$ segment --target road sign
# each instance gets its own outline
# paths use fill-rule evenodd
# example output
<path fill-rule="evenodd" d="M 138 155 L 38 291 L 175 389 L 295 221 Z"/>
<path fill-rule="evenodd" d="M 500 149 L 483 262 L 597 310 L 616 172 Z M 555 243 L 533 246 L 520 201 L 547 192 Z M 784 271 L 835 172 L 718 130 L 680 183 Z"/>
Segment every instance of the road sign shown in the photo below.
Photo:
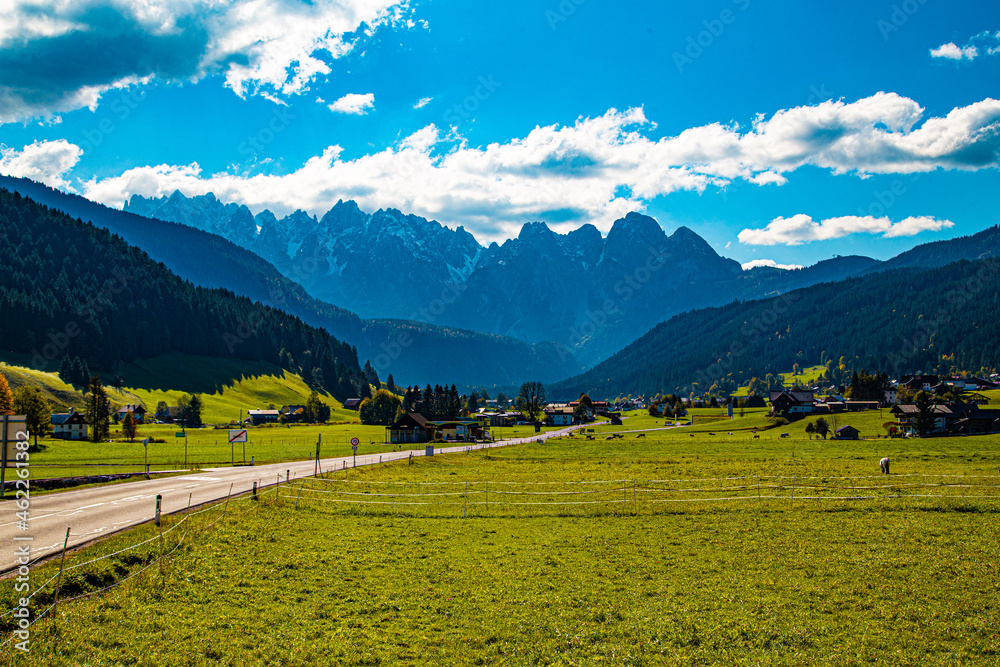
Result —
<path fill-rule="evenodd" d="M 358 450 L 358 445 L 352 445 L 352 449 L 356 454 L 357 448 Z"/>
<path fill-rule="evenodd" d="M 355 449 L 360 443 L 359 438 L 355 437 L 351 439 L 351 444 Z"/>
<path fill-rule="evenodd" d="M 229 443 L 244 443 L 248 441 L 248 434 L 247 430 L 233 429 L 228 430 Z"/>
<path fill-rule="evenodd" d="M 180 437 L 178 438 L 186 437 L 186 434 L 183 432 L 175 432 L 175 437 Z"/>

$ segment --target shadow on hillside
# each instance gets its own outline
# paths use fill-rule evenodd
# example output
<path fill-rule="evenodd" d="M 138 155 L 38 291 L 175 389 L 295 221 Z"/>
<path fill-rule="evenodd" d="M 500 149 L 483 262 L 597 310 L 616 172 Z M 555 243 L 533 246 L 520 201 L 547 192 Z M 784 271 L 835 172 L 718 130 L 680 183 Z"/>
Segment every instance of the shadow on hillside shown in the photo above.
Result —
<path fill-rule="evenodd" d="M 285 377 L 285 370 L 275 365 L 263 362 L 246 361 L 200 357 L 184 357 L 180 355 L 172 355 L 149 360 L 142 360 L 126 365 L 124 372 L 124 386 L 128 388 L 159 392 L 176 391 L 192 394 L 217 394 L 236 383 L 268 376 Z"/>

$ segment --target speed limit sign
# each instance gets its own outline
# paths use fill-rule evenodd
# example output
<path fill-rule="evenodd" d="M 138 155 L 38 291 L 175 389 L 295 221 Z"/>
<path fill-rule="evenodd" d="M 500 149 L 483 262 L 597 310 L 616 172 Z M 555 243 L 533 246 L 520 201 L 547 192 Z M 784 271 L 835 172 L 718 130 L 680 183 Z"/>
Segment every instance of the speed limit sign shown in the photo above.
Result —
<path fill-rule="evenodd" d="M 355 447 L 357 447 L 358 446 L 360 441 L 357 437 L 355 437 L 351 439 L 351 445 Z"/>

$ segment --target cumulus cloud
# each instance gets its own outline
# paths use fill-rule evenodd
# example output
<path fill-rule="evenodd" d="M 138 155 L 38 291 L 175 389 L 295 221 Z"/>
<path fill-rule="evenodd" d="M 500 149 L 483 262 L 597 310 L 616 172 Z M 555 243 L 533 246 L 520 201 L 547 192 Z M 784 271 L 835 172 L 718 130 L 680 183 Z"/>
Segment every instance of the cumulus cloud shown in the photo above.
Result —
<path fill-rule="evenodd" d="M 64 176 L 76 165 L 83 152 L 79 147 L 64 140 L 37 141 L 18 150 L 0 145 L 0 173 L 10 176 L 27 178 L 44 183 L 52 187 L 64 189 L 72 189 Z"/>
<path fill-rule="evenodd" d="M 747 271 L 759 267 L 764 267 L 773 268 L 781 270 L 799 270 L 803 268 L 803 265 L 787 264 L 780 264 L 771 259 L 757 259 L 742 264 L 742 270 Z"/>
<path fill-rule="evenodd" d="M 764 229 L 743 229 L 737 237 L 742 244 L 771 246 L 776 245 L 794 246 L 815 241 L 835 239 L 854 234 L 879 234 L 884 238 L 911 237 L 925 231 L 938 231 L 955 226 L 953 222 L 928 216 L 910 217 L 894 223 L 887 217 L 859 216 L 845 216 L 816 221 L 810 215 L 798 214 L 789 218 L 779 217 L 773 220 Z"/>
<path fill-rule="evenodd" d="M 117 206 L 130 195 L 161 196 L 178 189 L 189 195 L 213 191 L 217 196 L 282 215 L 299 208 L 321 214 L 341 198 L 352 198 L 369 211 L 390 205 L 452 225 L 463 224 L 482 239 L 500 240 L 514 236 L 526 220 L 548 220 L 568 229 L 589 221 L 605 232 L 612 221 L 632 210 L 642 210 L 652 198 L 681 190 L 701 192 L 710 186 L 723 187 L 737 180 L 780 187 L 796 169 L 809 165 L 840 173 L 910 173 L 946 169 L 975 170 L 1000 166 L 1000 101 L 989 99 L 950 111 L 945 117 L 923 119 L 923 110 L 915 101 L 893 94 L 881 93 L 849 104 L 841 101 L 779 111 L 769 118 L 759 117 L 745 130 L 734 123 L 699 126 L 655 141 L 648 136 L 653 125 L 642 109 L 612 110 L 597 118 L 580 118 L 573 125 L 537 127 L 525 136 L 480 147 L 469 146 L 455 130 L 444 131 L 431 124 L 383 151 L 348 160 L 341 159 L 342 147 L 333 145 L 289 174 L 273 175 L 202 174 L 197 164 L 145 166 L 84 184 L 89 197 Z"/>
<path fill-rule="evenodd" d="M 374 110 L 374 94 L 369 93 L 367 94 L 347 94 L 329 105 L 328 107 L 332 112 L 355 115 L 365 115 L 370 110 Z"/>
<path fill-rule="evenodd" d="M 259 94 L 274 99 L 305 92 L 314 78 L 330 73 L 329 62 L 346 54 L 365 35 L 384 25 L 411 26 L 409 0 L 236 0 L 228 3 L 215 0 L 185 0 L 167 3 L 136 0 L 11 0 L 0 5 L 0 71 L 5 73 L 0 89 L 0 122 L 26 121 L 84 107 L 94 108 L 104 91 L 154 79 L 170 81 L 195 81 L 210 74 L 220 74 L 238 95 Z"/>
<path fill-rule="evenodd" d="M 1000 31 L 984 31 L 970 38 L 966 44 L 959 46 L 952 42 L 946 43 L 936 48 L 930 50 L 931 57 L 957 61 L 966 60 L 971 61 L 982 55 L 995 55 L 1000 52 Z"/>

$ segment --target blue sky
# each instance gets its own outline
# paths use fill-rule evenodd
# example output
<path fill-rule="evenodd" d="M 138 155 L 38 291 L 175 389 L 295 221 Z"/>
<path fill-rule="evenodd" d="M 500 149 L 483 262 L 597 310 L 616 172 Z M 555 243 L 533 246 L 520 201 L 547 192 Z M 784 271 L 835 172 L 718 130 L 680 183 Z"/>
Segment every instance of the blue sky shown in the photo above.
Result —
<path fill-rule="evenodd" d="M 767 259 L 783 264 L 808 264 L 841 253 L 887 258 L 915 244 L 975 232 L 1000 222 L 995 193 L 1000 191 L 1000 6 L 995 2 L 846 2 L 817 4 L 732 0 L 681 3 L 581 0 L 473 3 L 450 0 L 349 0 L 339 3 L 260 0 L 256 16 L 210 8 L 207 0 L 155 3 L 132 1 L 16 2 L 0 10 L 0 172 L 30 176 L 118 207 L 129 194 L 216 193 L 220 198 L 285 215 L 298 207 L 321 216 L 338 198 L 355 199 L 367 210 L 390 206 L 468 228 L 483 243 L 515 236 L 522 223 L 541 219 L 563 232 L 589 221 L 605 231 L 629 209 L 655 216 L 668 232 L 683 224 L 696 230 L 721 253 L 743 262 Z"/>

